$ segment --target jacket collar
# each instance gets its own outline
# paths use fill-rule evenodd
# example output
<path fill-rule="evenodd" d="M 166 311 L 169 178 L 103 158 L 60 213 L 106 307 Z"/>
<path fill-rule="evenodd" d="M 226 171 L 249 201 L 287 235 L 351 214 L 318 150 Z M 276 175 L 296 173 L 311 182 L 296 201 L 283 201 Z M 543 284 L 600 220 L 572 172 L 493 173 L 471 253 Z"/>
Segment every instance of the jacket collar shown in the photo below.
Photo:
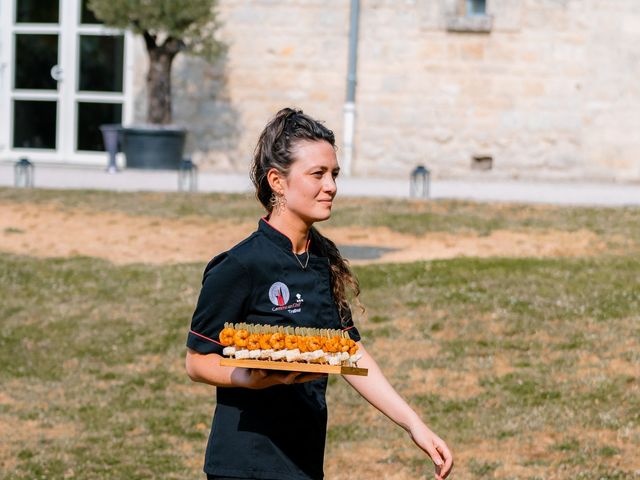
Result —
<path fill-rule="evenodd" d="M 258 232 L 265 236 L 269 240 L 289 254 L 293 254 L 293 248 L 292 243 L 288 237 L 270 224 L 266 216 L 260 219 L 258 227 Z M 314 250 L 314 246 L 310 238 L 309 238 L 307 247 L 310 255 L 309 260 L 309 265 L 323 266 L 323 272 L 330 272 L 326 268 L 329 264 L 329 259 L 325 257 L 319 257 Z"/>
<path fill-rule="evenodd" d="M 278 230 L 272 225 L 269 222 L 266 216 L 262 217 L 259 223 L 258 230 L 274 243 L 287 251 L 287 252 L 292 253 L 293 251 L 293 246 L 291 240 L 283 233 Z"/>

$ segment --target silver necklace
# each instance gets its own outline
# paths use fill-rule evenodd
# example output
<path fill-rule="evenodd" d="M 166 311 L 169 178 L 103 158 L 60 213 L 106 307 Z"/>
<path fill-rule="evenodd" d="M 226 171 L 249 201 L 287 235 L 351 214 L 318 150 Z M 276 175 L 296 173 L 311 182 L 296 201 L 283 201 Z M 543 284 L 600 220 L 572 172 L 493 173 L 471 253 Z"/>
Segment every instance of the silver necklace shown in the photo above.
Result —
<path fill-rule="evenodd" d="M 306 259 L 304 263 L 304 266 L 302 263 L 295 252 L 291 252 L 294 254 L 294 258 L 295 258 L 297 262 L 303 270 L 305 270 L 308 264 L 309 258 L 309 254 L 308 247 L 306 251 L 305 250 L 306 255 Z"/>
<path fill-rule="evenodd" d="M 306 259 L 303 265 L 303 263 L 302 263 L 298 257 L 298 253 L 297 255 L 296 252 L 292 250 L 295 259 L 299 265 L 303 270 L 306 270 L 309 260 L 309 244 L 310 240 L 311 239 L 307 238 L 306 247 L 305 246 Z"/>

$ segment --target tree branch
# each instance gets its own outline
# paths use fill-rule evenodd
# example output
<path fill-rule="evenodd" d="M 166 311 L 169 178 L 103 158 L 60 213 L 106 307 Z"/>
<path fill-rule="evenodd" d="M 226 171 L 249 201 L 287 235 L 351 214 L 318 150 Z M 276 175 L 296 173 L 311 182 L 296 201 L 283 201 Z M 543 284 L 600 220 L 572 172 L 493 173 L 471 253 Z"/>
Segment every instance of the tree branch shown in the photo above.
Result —
<path fill-rule="evenodd" d="M 161 46 L 163 49 L 171 55 L 174 56 L 184 49 L 185 45 L 183 41 L 172 36 L 168 36 L 165 40 Z"/>
<path fill-rule="evenodd" d="M 156 42 L 156 36 L 151 34 L 146 30 L 145 29 L 142 33 L 145 43 L 147 50 L 150 51 L 155 50 L 158 46 Z"/>

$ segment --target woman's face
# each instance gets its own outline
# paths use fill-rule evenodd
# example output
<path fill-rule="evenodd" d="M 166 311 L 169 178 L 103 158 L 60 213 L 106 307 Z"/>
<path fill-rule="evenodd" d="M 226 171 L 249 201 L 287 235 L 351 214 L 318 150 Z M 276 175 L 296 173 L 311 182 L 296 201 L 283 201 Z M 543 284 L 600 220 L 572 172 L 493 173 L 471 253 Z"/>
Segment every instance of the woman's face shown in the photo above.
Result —
<path fill-rule="evenodd" d="M 297 216 L 309 225 L 317 221 L 325 220 L 330 217 L 333 199 L 337 193 L 336 178 L 340 170 L 337 161 L 335 152 L 331 144 L 323 140 L 315 141 L 302 140 L 294 146 L 294 156 L 295 160 L 291 166 L 288 175 L 283 183 L 283 191 L 286 201 L 286 209 L 291 213 Z"/>

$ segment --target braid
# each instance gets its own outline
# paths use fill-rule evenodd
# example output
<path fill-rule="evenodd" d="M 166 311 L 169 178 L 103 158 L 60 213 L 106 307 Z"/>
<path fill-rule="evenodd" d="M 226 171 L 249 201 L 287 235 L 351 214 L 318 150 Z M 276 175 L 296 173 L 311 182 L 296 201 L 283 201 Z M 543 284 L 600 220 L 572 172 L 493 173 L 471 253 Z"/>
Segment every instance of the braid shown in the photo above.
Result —
<path fill-rule="evenodd" d="M 328 257 L 330 265 L 332 293 L 336 302 L 342 323 L 346 321 L 346 313 L 349 309 L 349 298 L 352 297 L 364 314 L 365 309 L 359 300 L 360 289 L 359 282 L 351 270 L 347 260 L 343 258 L 334 242 L 320 233 L 315 227 L 311 227 L 310 234 L 312 244 L 320 256 Z"/>

